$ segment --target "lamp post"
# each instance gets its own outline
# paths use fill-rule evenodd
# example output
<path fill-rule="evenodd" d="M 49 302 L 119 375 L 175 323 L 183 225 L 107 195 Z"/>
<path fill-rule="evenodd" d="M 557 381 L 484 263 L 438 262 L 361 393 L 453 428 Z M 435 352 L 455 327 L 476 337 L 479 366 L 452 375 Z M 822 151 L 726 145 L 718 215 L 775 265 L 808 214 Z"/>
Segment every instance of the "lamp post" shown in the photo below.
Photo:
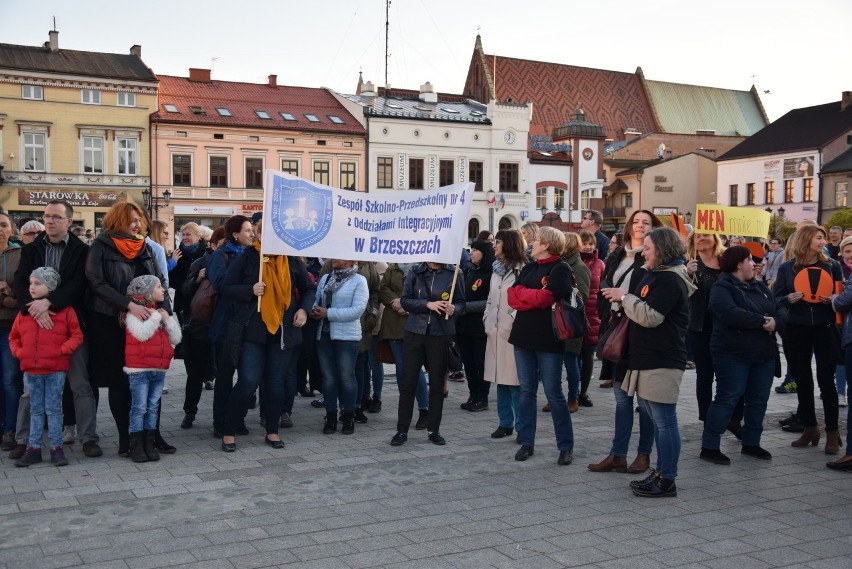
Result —
<path fill-rule="evenodd" d="M 772 214 L 773 212 L 772 208 L 767 206 L 765 209 L 766 212 Z"/>
<path fill-rule="evenodd" d="M 783 207 L 783 206 L 778 208 L 778 215 L 782 218 L 784 218 L 785 210 Z"/>
<path fill-rule="evenodd" d="M 146 208 L 153 219 L 157 219 L 159 210 L 169 205 L 171 194 L 170 190 L 167 189 L 162 192 L 163 205 L 160 204 L 160 196 L 154 195 L 152 189 L 147 186 L 142 192 L 142 193 Z"/>
<path fill-rule="evenodd" d="M 486 192 L 487 197 L 489 212 L 489 217 L 488 215 L 489 223 L 489 230 L 493 235 L 494 227 L 494 208 L 496 204 L 495 193 L 493 189 Z"/>

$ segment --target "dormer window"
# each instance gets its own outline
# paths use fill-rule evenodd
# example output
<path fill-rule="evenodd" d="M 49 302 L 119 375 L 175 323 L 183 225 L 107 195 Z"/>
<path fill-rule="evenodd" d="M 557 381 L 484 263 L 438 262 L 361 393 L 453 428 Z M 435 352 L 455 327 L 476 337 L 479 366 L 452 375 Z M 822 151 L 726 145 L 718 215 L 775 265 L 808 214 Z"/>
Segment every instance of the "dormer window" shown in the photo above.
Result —
<path fill-rule="evenodd" d="M 261 110 L 255 110 L 256 115 L 260 118 L 266 120 L 271 120 L 271 117 L 268 112 Z"/>
<path fill-rule="evenodd" d="M 316 115 L 312 114 L 304 114 L 305 118 L 310 122 L 320 122 L 320 121 Z"/>
<path fill-rule="evenodd" d="M 192 113 L 196 115 L 206 115 L 206 113 L 202 107 L 198 106 L 190 106 L 189 108 Z"/>
<path fill-rule="evenodd" d="M 336 124 L 344 124 L 344 122 L 340 117 L 333 115 L 328 115 L 329 120 L 333 123 Z"/>
<path fill-rule="evenodd" d="M 291 113 L 283 112 L 278 113 L 281 115 L 282 119 L 283 119 L 287 121 L 295 121 L 297 120 Z"/>
<path fill-rule="evenodd" d="M 216 108 L 217 112 L 220 116 L 227 117 L 232 117 L 233 115 L 231 111 L 229 109 L 225 108 Z"/>
<path fill-rule="evenodd" d="M 167 112 L 172 113 L 179 113 L 178 109 L 175 105 L 171 104 L 164 104 L 164 108 Z"/>

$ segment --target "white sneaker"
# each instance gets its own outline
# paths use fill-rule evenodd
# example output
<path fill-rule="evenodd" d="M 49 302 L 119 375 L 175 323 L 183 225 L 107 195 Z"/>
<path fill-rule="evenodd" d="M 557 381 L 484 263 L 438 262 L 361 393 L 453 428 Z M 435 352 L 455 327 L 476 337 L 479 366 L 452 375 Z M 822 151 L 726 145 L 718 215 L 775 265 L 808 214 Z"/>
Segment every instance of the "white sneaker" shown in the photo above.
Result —
<path fill-rule="evenodd" d="M 72 444 L 75 442 L 76 434 L 76 425 L 68 425 L 63 428 L 62 440 L 63 444 Z"/>
<path fill-rule="evenodd" d="M 846 395 L 838 394 L 838 401 L 839 407 L 847 407 L 848 405 L 847 400 L 847 396 Z"/>
<path fill-rule="evenodd" d="M 168 394 L 169 390 L 167 387 L 164 387 L 162 390 L 162 394 Z"/>

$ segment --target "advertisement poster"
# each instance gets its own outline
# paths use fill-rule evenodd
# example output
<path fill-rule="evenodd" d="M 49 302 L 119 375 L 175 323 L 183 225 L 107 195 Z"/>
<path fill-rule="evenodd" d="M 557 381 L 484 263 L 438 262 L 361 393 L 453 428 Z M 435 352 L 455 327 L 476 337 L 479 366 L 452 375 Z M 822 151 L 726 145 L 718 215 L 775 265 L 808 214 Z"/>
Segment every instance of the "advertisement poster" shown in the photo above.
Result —
<path fill-rule="evenodd" d="M 814 174 L 814 156 L 802 157 L 798 158 L 784 159 L 784 179 L 807 177 L 812 177 Z"/>

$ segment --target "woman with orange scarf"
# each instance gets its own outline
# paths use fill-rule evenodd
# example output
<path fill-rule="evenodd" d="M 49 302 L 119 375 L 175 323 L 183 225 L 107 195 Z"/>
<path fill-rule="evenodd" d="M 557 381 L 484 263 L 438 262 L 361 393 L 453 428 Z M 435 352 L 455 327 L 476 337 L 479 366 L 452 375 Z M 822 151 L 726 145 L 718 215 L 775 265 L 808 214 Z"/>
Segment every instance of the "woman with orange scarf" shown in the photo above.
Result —
<path fill-rule="evenodd" d="M 121 322 L 123 313 L 129 312 L 141 320 L 147 320 L 150 314 L 147 308 L 129 301 L 126 293 L 128 285 L 133 278 L 144 275 L 154 275 L 163 281 L 163 276 L 158 268 L 152 251 L 145 241 L 144 212 L 136 205 L 129 202 L 115 204 L 103 218 L 103 232 L 91 245 L 87 256 L 85 273 L 92 293 L 86 308 L 84 330 L 90 344 L 89 377 L 97 400 L 99 387 L 108 388 L 109 405 L 119 434 L 118 455 L 124 457 L 129 456 L 129 420 L 131 400 L 128 379 L 123 370 L 126 336 Z M 160 452 L 173 453 L 176 449 L 163 441 L 157 429 L 155 445 Z M 172 312 L 168 297 L 157 307 Z"/>
<path fill-rule="evenodd" d="M 263 390 L 261 415 L 265 418 L 266 434 L 265 443 L 275 449 L 284 449 L 284 444 L 279 435 L 279 418 L 283 412 L 286 392 L 296 393 L 295 374 L 289 372 L 297 365 L 302 338 L 302 330 L 314 300 L 315 288 L 308 277 L 306 268 L 298 258 L 285 256 L 261 256 L 260 231 L 259 225 L 257 229 L 258 240 L 230 264 L 222 286 L 222 298 L 231 303 L 229 320 L 245 324 L 238 364 L 238 379 L 229 395 L 221 450 L 233 453 L 236 449 L 235 434 L 241 425 L 253 394 L 262 382 Z"/>

